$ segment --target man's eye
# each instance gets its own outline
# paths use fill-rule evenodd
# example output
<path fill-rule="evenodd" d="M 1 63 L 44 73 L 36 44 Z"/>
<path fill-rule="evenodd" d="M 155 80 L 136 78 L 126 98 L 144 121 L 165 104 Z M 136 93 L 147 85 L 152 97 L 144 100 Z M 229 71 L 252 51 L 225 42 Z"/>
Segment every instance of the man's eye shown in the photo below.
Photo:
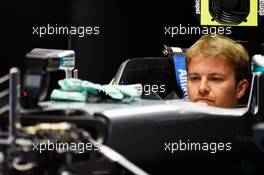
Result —
<path fill-rule="evenodd" d="M 188 78 L 192 81 L 196 81 L 200 80 L 200 78 L 195 76 Z"/>
<path fill-rule="evenodd" d="M 218 77 L 212 77 L 210 78 L 212 81 L 216 81 L 219 82 L 223 80 L 222 78 Z"/>

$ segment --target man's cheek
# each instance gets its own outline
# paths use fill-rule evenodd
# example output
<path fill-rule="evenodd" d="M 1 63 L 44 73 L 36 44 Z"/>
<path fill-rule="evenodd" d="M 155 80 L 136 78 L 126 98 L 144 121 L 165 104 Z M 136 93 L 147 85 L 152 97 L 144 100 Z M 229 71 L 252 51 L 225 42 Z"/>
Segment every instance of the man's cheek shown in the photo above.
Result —
<path fill-rule="evenodd" d="M 193 87 L 191 83 L 188 83 L 187 87 L 188 93 L 188 97 L 192 102 L 195 92 L 193 91 L 197 91 L 198 93 L 198 89 Z"/>
<path fill-rule="evenodd" d="M 233 94 L 232 95 L 232 91 L 228 90 L 230 89 L 223 86 L 218 86 L 220 85 L 213 87 L 211 89 L 211 95 L 213 95 L 215 100 L 215 102 L 214 106 L 223 107 L 229 106 L 230 98 Z"/>
<path fill-rule="evenodd" d="M 188 79 L 187 81 L 187 87 L 188 93 L 191 89 L 191 83 Z"/>

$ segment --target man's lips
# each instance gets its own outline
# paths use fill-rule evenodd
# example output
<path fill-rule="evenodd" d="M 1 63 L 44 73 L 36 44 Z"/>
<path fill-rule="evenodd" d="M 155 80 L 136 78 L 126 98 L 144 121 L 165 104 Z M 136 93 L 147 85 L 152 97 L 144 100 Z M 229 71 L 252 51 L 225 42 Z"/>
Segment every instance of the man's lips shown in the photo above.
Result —
<path fill-rule="evenodd" d="M 199 102 L 208 103 L 213 103 L 214 101 L 208 98 L 199 98 L 195 100 L 195 102 Z"/>

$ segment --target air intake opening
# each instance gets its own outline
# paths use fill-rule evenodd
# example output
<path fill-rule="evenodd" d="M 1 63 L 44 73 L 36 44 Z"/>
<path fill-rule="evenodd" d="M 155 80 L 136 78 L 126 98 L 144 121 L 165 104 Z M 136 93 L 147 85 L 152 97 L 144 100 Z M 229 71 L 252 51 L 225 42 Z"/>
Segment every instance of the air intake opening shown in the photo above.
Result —
<path fill-rule="evenodd" d="M 247 22 L 247 18 L 250 12 L 250 1 L 248 0 L 209 0 L 209 10 L 212 17 L 212 21 L 217 21 L 218 23 L 225 24 L 239 24 L 243 22 Z"/>

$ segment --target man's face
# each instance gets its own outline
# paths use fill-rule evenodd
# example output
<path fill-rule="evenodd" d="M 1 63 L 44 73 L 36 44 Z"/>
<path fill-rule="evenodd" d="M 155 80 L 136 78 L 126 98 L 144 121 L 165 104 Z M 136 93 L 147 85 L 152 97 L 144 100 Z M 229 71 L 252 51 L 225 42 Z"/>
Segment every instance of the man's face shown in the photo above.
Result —
<path fill-rule="evenodd" d="M 191 101 L 196 102 L 206 103 L 207 105 L 220 107 L 231 108 L 236 106 L 236 102 L 240 97 L 238 90 L 236 86 L 235 77 L 235 73 L 233 68 L 227 60 L 220 57 L 212 58 L 208 57 L 204 57 L 201 53 L 192 57 L 188 67 L 188 96 Z"/>

